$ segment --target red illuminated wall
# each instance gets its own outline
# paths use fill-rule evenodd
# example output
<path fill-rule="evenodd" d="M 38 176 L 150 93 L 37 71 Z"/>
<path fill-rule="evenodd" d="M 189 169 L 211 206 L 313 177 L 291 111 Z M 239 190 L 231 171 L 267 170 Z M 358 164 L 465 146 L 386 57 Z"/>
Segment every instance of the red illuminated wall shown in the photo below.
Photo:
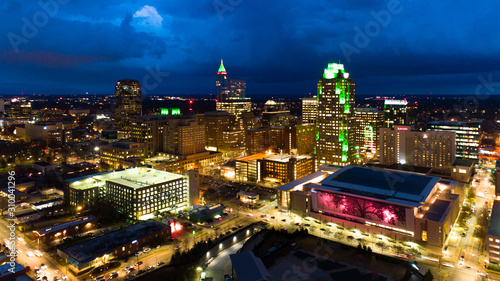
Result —
<path fill-rule="evenodd" d="M 326 211 L 330 211 L 358 217 L 383 223 L 398 226 L 405 226 L 406 216 L 406 211 L 404 207 L 364 199 L 321 191 L 317 191 L 317 196 L 318 208 Z"/>

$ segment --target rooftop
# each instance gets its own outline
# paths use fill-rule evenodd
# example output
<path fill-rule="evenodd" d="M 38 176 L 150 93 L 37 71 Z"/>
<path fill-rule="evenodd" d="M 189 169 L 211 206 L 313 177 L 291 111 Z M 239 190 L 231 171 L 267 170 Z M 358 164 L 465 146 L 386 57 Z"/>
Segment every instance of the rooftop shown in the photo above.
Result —
<path fill-rule="evenodd" d="M 387 201 L 414 206 L 419 206 L 424 202 L 440 179 L 439 177 L 430 176 L 398 171 L 392 171 L 365 167 L 351 166 L 346 166 L 323 180 L 315 187 L 357 194 L 366 194 L 370 196 L 379 197 L 383 198 Z"/>
<path fill-rule="evenodd" d="M 305 184 L 311 182 L 318 182 L 326 177 L 329 174 L 326 172 L 319 171 L 308 175 L 296 180 L 283 185 L 276 188 L 278 190 L 285 191 L 289 191 Z"/>
<path fill-rule="evenodd" d="M 298 155 L 282 154 L 278 154 L 262 152 L 260 153 L 254 154 L 246 157 L 235 159 L 238 161 L 243 161 L 248 162 L 246 161 L 265 159 L 271 161 L 283 162 L 285 163 L 290 161 L 290 159 L 295 158 L 298 160 L 311 158 L 311 156 L 307 155 Z"/>
<path fill-rule="evenodd" d="M 38 235 L 42 236 L 51 233 L 58 232 L 72 226 L 76 226 L 86 222 L 88 222 L 96 220 L 97 219 L 93 216 L 86 216 L 73 220 L 57 224 L 50 227 L 40 229 L 36 231 Z"/>
<path fill-rule="evenodd" d="M 232 266 L 237 276 L 239 281 L 270 280 L 270 275 L 268 271 L 264 265 L 261 259 L 256 257 L 252 252 L 248 251 L 230 255 Z"/>
<path fill-rule="evenodd" d="M 0 266 L 0 276 L 3 277 L 7 276 L 13 273 L 11 268 L 12 268 L 10 263 L 4 263 L 4 264 Z M 15 263 L 14 268 L 14 272 L 18 272 L 24 270 L 25 268 L 24 266 L 16 262 L 13 263 Z"/>
<path fill-rule="evenodd" d="M 499 236 L 500 236 L 500 200 L 495 200 L 493 204 L 490 220 L 490 224 L 487 233 L 488 235 Z"/>
<path fill-rule="evenodd" d="M 431 168 L 423 167 L 410 165 L 402 164 L 398 164 L 394 163 L 384 168 L 386 169 L 402 171 L 417 173 L 423 174 L 427 174 L 433 169 Z"/>
<path fill-rule="evenodd" d="M 88 240 L 83 242 L 59 249 L 59 250 L 68 255 L 68 260 L 75 264 L 85 263 L 92 260 L 97 257 L 113 252 L 116 248 L 157 232 L 170 227 L 160 222 L 152 220 L 141 222 L 119 230 L 114 231 L 93 239 Z"/>
<path fill-rule="evenodd" d="M 453 164 L 452 166 L 461 166 L 472 167 L 477 161 L 478 160 L 470 159 L 457 159 Z"/>
<path fill-rule="evenodd" d="M 133 167 L 125 170 L 101 173 L 67 180 L 70 184 L 71 188 L 82 189 L 92 188 L 107 181 L 123 185 L 132 188 L 140 188 L 180 179 L 185 177 L 182 175 L 172 173 L 154 169 L 145 167 Z"/>

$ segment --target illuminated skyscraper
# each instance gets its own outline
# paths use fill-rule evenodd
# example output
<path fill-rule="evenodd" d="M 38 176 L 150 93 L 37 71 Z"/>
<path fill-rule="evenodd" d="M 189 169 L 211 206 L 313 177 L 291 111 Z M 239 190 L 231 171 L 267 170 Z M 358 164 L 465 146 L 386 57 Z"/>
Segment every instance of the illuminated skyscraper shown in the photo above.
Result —
<path fill-rule="evenodd" d="M 318 128 L 317 155 L 318 165 L 329 164 L 344 166 L 354 162 L 355 154 L 355 123 L 354 106 L 355 84 L 344 69 L 344 65 L 335 63 L 330 63 L 324 71 L 323 78 L 319 79 L 318 86 L 318 113 L 317 122 Z"/>
<path fill-rule="evenodd" d="M 142 115 L 142 90 L 141 86 L 138 81 L 130 79 L 125 79 L 118 81 L 115 87 L 116 102 L 115 113 L 115 118 L 118 130 L 129 132 L 130 130 L 130 119 L 138 116 Z"/>
<path fill-rule="evenodd" d="M 405 100 L 384 100 L 384 128 L 394 128 L 394 125 L 408 125 L 406 120 L 407 116 L 407 109 L 406 107 L 408 102 Z"/>
<path fill-rule="evenodd" d="M 217 92 L 217 101 L 224 101 L 230 96 L 229 92 L 229 83 L 226 70 L 223 64 L 223 60 L 221 58 L 221 63 L 219 68 L 217 72 L 217 78 L 216 82 Z"/>
<path fill-rule="evenodd" d="M 306 98 L 302 98 L 302 123 L 316 123 L 317 116 L 318 112 L 318 102 L 317 97 L 310 97 Z"/>
<path fill-rule="evenodd" d="M 356 124 L 356 140 L 358 148 L 360 153 L 369 156 L 377 156 L 378 152 L 379 144 L 379 131 L 383 124 L 383 112 L 378 110 L 377 108 L 355 108 Z"/>

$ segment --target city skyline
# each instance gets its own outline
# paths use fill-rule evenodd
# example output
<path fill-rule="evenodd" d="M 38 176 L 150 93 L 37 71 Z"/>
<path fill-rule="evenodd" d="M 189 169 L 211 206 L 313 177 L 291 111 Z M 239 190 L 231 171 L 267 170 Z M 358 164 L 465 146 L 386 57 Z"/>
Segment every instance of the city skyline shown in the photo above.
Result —
<path fill-rule="evenodd" d="M 1 29 L 4 34 L 0 56 L 0 70 L 6 81 L 0 89 L 3 95 L 34 94 L 113 94 L 113 86 L 118 80 L 128 78 L 138 80 L 143 86 L 143 95 L 197 95 L 216 98 L 214 76 L 222 58 L 229 75 L 247 80 L 247 96 L 260 95 L 291 96 L 300 97 L 315 93 L 316 83 L 325 64 L 340 61 L 357 80 L 357 95 L 433 94 L 437 95 L 456 94 L 461 95 L 474 94 L 478 85 L 498 80 L 497 54 L 499 31 L 492 29 L 498 21 L 493 10 L 461 1 L 449 6 L 444 3 L 420 3 L 412 1 L 380 1 L 375 4 L 351 3 L 266 3 L 259 1 L 210 2 L 193 5 L 181 2 L 169 3 L 109 1 L 98 5 L 86 5 L 82 2 L 47 1 L 48 5 L 30 4 L 8 1 L 0 5 L 4 15 Z M 465 13 L 467 17 L 457 17 Z"/>

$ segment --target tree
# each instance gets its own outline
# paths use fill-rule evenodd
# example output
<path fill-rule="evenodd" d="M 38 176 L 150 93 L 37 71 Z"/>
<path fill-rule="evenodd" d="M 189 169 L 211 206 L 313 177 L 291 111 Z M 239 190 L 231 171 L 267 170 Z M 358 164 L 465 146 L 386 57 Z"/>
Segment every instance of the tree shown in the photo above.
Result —
<path fill-rule="evenodd" d="M 434 277 L 433 276 L 430 269 L 428 269 L 428 270 L 425 274 L 423 280 L 426 281 L 432 281 Z"/>

